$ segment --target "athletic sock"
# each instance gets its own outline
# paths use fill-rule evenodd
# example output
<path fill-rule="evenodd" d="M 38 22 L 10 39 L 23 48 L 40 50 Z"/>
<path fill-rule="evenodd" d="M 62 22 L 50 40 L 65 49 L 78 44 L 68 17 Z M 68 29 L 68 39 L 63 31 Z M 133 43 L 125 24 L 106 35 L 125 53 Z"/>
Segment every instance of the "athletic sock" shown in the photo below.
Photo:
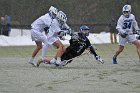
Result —
<path fill-rule="evenodd" d="M 42 50 L 42 58 L 44 58 L 45 57 L 47 52 L 48 44 L 44 44 Z"/>

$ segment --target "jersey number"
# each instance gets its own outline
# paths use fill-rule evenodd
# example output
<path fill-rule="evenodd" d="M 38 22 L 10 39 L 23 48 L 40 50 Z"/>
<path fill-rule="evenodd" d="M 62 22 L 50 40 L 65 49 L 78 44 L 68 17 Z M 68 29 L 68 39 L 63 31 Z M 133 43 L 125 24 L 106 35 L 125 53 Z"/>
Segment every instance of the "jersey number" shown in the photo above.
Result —
<path fill-rule="evenodd" d="M 125 22 L 123 28 L 124 29 L 128 29 L 126 28 L 130 29 L 131 27 L 131 23 L 133 22 Z"/>

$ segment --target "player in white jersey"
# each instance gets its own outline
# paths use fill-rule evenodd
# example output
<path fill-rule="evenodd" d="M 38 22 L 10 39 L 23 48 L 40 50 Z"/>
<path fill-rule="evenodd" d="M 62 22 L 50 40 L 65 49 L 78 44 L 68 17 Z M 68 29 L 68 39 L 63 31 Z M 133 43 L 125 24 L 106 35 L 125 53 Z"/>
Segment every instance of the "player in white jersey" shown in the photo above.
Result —
<path fill-rule="evenodd" d="M 56 62 L 51 64 L 59 64 L 57 65 L 61 64 L 61 58 L 60 58 L 64 52 L 65 50 L 64 45 L 61 43 L 60 38 L 61 40 L 66 33 L 70 34 L 69 31 L 70 33 L 70 29 L 68 25 L 66 24 L 67 18 L 65 13 L 61 11 L 59 11 L 56 17 L 53 21 L 51 27 L 50 25 L 49 33 L 47 35 L 47 43 L 50 45 L 52 45 L 56 47 L 57 51 L 57 52 L 55 56 L 52 60 L 52 62 Z M 39 61 L 39 62 L 44 60 L 45 59 L 47 58 L 45 57 L 46 58 L 41 58 Z"/>
<path fill-rule="evenodd" d="M 46 35 L 47 35 L 49 29 L 52 23 L 54 18 L 56 17 L 58 11 L 59 10 L 54 7 L 52 5 L 49 10 L 49 13 L 47 13 L 44 15 L 35 20 L 31 25 L 31 35 L 32 41 L 35 41 L 36 45 L 36 47 L 33 52 L 32 55 L 32 56 L 29 60 L 28 62 L 33 65 L 35 66 L 36 65 L 34 61 L 34 59 L 36 55 L 39 51 L 41 48 L 42 48 L 42 57 L 45 57 L 47 48 L 48 47 L 47 40 L 46 36 L 42 33 L 44 30 Z M 42 46 L 42 42 L 43 44 L 44 42 L 43 49 Z"/>
<path fill-rule="evenodd" d="M 124 5 L 123 10 L 122 8 L 123 16 L 122 14 L 118 20 L 116 28 L 118 30 L 119 36 L 119 47 L 114 56 L 113 57 L 113 63 L 116 64 L 117 64 L 117 56 L 123 51 L 125 43 L 129 42 L 130 43 L 134 44 L 136 46 L 137 50 L 137 52 L 140 60 L 140 43 L 136 38 L 134 33 L 133 28 L 135 28 L 135 32 L 139 34 L 140 32 L 137 22 L 135 19 L 135 17 L 132 13 L 131 15 L 131 5 Z"/>

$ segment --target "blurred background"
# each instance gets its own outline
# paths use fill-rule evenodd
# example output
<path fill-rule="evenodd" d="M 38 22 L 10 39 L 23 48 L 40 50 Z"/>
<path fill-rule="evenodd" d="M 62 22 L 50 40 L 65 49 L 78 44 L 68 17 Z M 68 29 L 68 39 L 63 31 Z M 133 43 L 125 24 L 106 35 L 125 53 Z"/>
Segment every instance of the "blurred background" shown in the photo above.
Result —
<path fill-rule="evenodd" d="M 78 30 L 80 25 L 82 24 L 86 24 L 87 25 L 93 30 L 90 31 L 95 33 L 104 32 L 109 32 L 109 25 L 112 20 L 112 19 L 116 22 L 121 14 L 122 14 L 122 7 L 126 4 L 131 4 L 132 6 L 132 13 L 135 15 L 138 22 L 139 24 L 140 20 L 140 11 L 139 13 L 140 5 L 140 0 L 0 0 L 0 15 L 1 19 L 6 18 L 7 18 L 8 21 L 7 22 L 12 28 L 25 29 L 30 29 L 30 24 L 36 19 L 42 15 L 48 12 L 49 7 L 52 5 L 60 10 L 61 10 L 67 14 L 68 19 L 67 23 L 71 26 L 72 29 Z"/>

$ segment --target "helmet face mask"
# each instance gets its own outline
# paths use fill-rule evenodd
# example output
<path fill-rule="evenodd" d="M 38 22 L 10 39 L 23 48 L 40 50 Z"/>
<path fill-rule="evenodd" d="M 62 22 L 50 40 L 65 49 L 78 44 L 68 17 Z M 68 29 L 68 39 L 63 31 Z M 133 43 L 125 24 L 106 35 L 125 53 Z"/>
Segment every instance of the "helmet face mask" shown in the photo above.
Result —
<path fill-rule="evenodd" d="M 59 11 L 56 17 L 57 17 L 57 21 L 58 20 L 60 24 L 62 24 L 66 23 L 67 19 L 66 14 L 64 12 L 60 11 Z"/>
<path fill-rule="evenodd" d="M 82 33 L 87 36 L 89 36 L 89 30 L 82 30 Z"/>
<path fill-rule="evenodd" d="M 128 11 L 124 11 L 123 14 L 125 17 L 129 17 L 129 13 L 130 14 Z"/>
<path fill-rule="evenodd" d="M 84 34 L 85 36 L 89 36 L 89 31 L 90 33 L 89 29 L 90 30 L 88 26 L 84 25 L 80 27 L 80 32 Z"/>

